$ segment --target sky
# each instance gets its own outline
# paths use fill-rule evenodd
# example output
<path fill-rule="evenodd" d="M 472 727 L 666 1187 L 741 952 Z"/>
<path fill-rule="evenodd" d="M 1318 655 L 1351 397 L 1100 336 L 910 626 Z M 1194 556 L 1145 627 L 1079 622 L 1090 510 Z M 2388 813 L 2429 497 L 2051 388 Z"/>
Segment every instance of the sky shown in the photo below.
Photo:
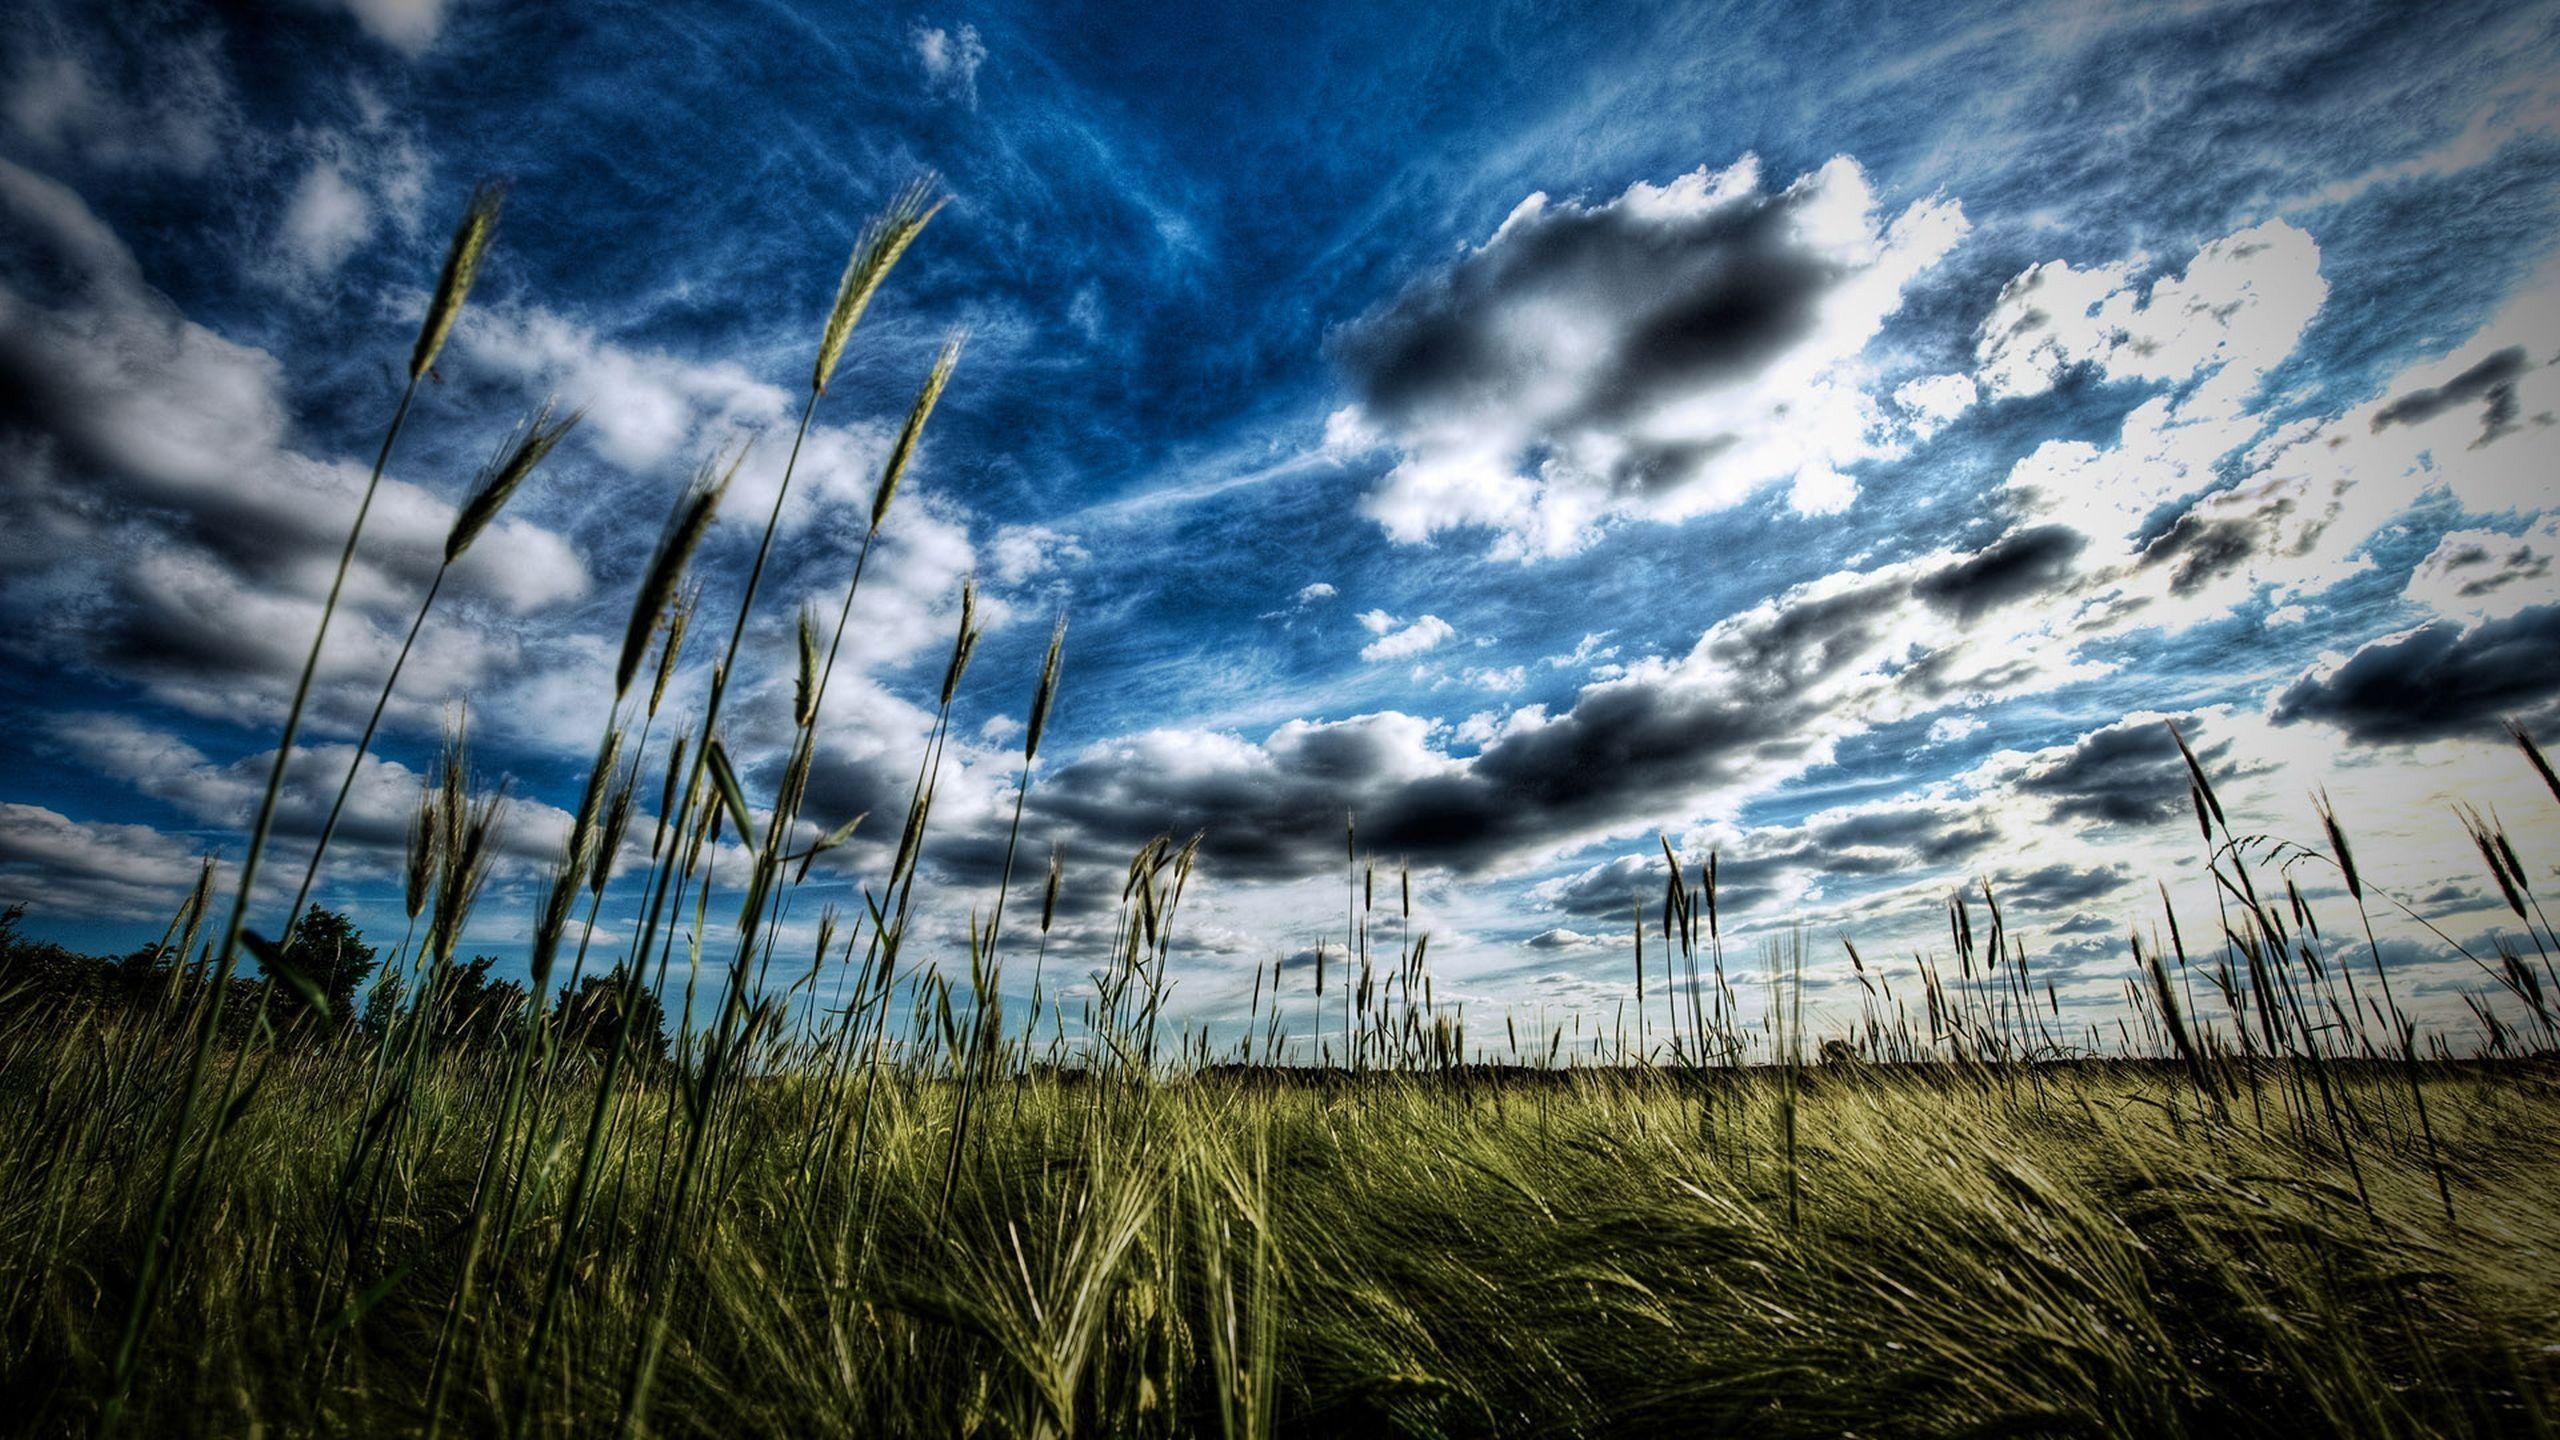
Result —
<path fill-rule="evenodd" d="M 1947 901 L 1990 886 L 2075 1025 L 2110 1025 L 2134 966 L 2128 936 L 2215 914 L 2172 720 L 2207 766 L 2234 832 L 2320 847 L 2325 793 L 2376 892 L 2381 949 L 2419 1012 L 2453 1036 L 2501 938 L 2531 953 L 2456 811 L 2505 828 L 2538 890 L 2560 885 L 2560 809 L 2505 735 L 2509 719 L 2559 738 L 2560 6 L 2199 4 L 1230 6 L 501 6 L 464 0 L 94 7 L 35 0 L 0 18 L 0 890 L 31 932 L 103 952 L 155 939 L 207 855 L 234 864 L 455 216 L 483 178 L 510 187 L 489 264 L 399 439 L 324 656 L 259 901 L 280 912 L 474 472 L 550 396 L 583 420 L 452 574 L 403 674 L 316 892 L 380 939 L 399 934 L 401 843 L 445 721 L 465 704 L 476 766 L 513 797 L 503 864 L 462 943 L 522 973 L 530 913 L 609 711 L 623 620 L 667 508 L 707 457 L 754 442 L 702 556 L 704 634 L 725 635 L 781 475 L 836 278 L 865 221 L 921 175 L 947 200 L 861 323 L 801 451 L 722 727 L 759 808 L 789 747 L 794 613 L 841 597 L 896 427 L 948 333 L 967 344 L 879 538 L 823 713 L 808 825 L 873 816 L 795 898 L 785 949 L 886 871 L 970 576 L 987 629 L 956 700 L 910 959 L 965 963 L 968 918 L 994 902 L 1033 682 L 1057 615 L 1069 617 L 1061 694 L 1024 798 L 1022 884 L 1062 849 L 1061 974 L 1101 964 L 1129 855 L 1159 831 L 1202 840 L 1172 959 L 1174 1017 L 1232 1028 L 1274 960 L 1299 1005 L 1314 947 L 1346 934 L 1346 820 L 1365 863 L 1409 885 L 1441 1001 L 1535 1034 L 1627 1003 L 1636 914 L 1658 925 L 1666 844 L 1689 868 L 1715 856 L 1727 950 L 1744 970 L 1772 936 L 1804 935 L 1815 1025 L 1855 1013 L 1844 935 L 1892 975 L 1948 948 Z M 2334 931 L 2352 923 L 2335 867 L 2312 855 L 2285 869 Z M 648 757 L 705 697 L 712 644 L 691 649 Z M 599 945 L 628 940 L 637 881 L 602 907 Z"/>

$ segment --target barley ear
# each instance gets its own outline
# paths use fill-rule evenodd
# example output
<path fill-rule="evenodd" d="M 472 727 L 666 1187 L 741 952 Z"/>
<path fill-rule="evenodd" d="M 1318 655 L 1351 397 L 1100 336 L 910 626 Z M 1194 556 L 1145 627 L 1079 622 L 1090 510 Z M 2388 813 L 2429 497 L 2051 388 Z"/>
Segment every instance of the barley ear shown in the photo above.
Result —
<path fill-rule="evenodd" d="M 600 898 L 609 882 L 633 812 L 634 792 L 638 777 L 636 758 L 634 765 L 625 771 L 608 808 L 592 859 L 588 882 L 591 893 Z"/>
<path fill-rule="evenodd" d="M 1067 628 L 1067 617 L 1062 613 L 1055 624 L 1036 689 L 1027 725 L 1024 751 L 1026 764 L 1035 757 L 1056 695 L 1061 665 L 1063 641 Z"/>
<path fill-rule="evenodd" d="M 2318 796 L 2315 807 L 2351 897 L 2361 904 L 2362 896 L 2360 878 L 2348 842 L 2336 820 L 2333 807 L 2324 791 Z"/>
<path fill-rule="evenodd" d="M 849 256 L 822 338 L 812 375 L 813 392 L 823 393 L 833 376 L 850 335 L 876 291 L 907 248 L 945 202 L 931 199 L 936 179 L 929 175 L 916 180 L 867 225 Z"/>
<path fill-rule="evenodd" d="M 2214 790 L 2199 761 L 2176 722 L 2164 721 L 2191 775 L 2197 794 L 2201 796 L 2215 823 L 2222 825 L 2227 833 L 2228 825 Z"/>
<path fill-rule="evenodd" d="M 953 371 L 968 335 L 964 329 L 950 330 L 894 444 L 877 487 L 870 517 L 871 528 L 875 533 L 884 522 L 896 490 L 920 440 L 925 425 Z"/>
<path fill-rule="evenodd" d="M 2510 720 L 2507 726 L 2508 732 L 2550 791 L 2556 801 L 2560 801 L 2560 774 L 2556 774 L 2526 727 L 2520 721 Z"/>
<path fill-rule="evenodd" d="M 693 552 L 707 529 L 720 501 L 746 455 L 743 445 L 731 454 L 724 469 L 718 456 L 705 462 L 671 513 L 631 611 L 617 673 L 617 698 L 628 691 L 660 617 L 675 594 Z"/>
<path fill-rule="evenodd" d="M 438 807 L 438 785 L 423 786 L 407 833 L 403 873 L 403 903 L 407 918 L 413 923 L 423 911 L 438 858 L 438 849 L 442 831 Z"/>
<path fill-rule="evenodd" d="M 975 598 L 974 577 L 964 577 L 959 628 L 954 647 L 940 691 L 940 704 L 947 707 L 951 704 L 980 634 L 974 622 Z"/>
<path fill-rule="evenodd" d="M 646 713 L 653 719 L 661 705 L 680 655 L 689 625 L 700 599 L 699 583 L 684 589 L 667 613 L 659 659 Z"/>
<path fill-rule="evenodd" d="M 1053 844 L 1044 891 L 1039 930 L 1044 934 L 1048 933 L 1053 923 L 1062 880 L 1063 860 L 1063 846 Z"/>
<path fill-rule="evenodd" d="M 798 615 L 796 631 L 797 658 L 794 697 L 794 720 L 797 727 L 806 728 L 813 721 L 816 702 L 817 664 L 816 619 L 813 609 L 805 604 Z"/>
<path fill-rule="evenodd" d="M 492 180 L 476 186 L 457 228 L 414 349 L 410 369 L 411 381 L 421 380 L 433 365 L 461 311 L 488 249 L 506 192 L 505 183 Z"/>
<path fill-rule="evenodd" d="M 448 566 L 458 560 L 504 507 L 512 495 L 583 416 L 583 411 L 571 411 L 564 419 L 552 420 L 557 399 L 546 399 L 534 416 L 519 424 L 480 473 L 448 532 L 443 559 Z"/>

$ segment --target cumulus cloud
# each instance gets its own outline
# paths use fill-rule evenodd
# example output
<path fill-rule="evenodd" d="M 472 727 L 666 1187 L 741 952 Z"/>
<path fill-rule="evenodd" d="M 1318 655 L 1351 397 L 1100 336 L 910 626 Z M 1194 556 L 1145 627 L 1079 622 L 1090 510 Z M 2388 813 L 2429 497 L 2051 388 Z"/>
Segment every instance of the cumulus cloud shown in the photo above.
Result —
<path fill-rule="evenodd" d="M 2115 894 L 2135 883 L 2132 867 L 2119 861 L 2085 866 L 2064 861 L 2029 868 L 1997 870 L 1991 878 L 1996 896 L 2006 905 L 2021 905 L 2032 911 L 2076 913 L 2076 908 Z"/>
<path fill-rule="evenodd" d="M 305 158 L 303 171 L 286 198 L 277 223 L 275 258 L 252 264 L 261 277 L 289 295 L 299 296 L 310 278 L 332 274 L 355 252 L 375 239 L 387 221 L 402 232 L 415 232 L 421 221 L 429 169 L 425 148 L 418 136 L 397 126 L 387 106 L 359 89 L 359 124 L 350 131 L 327 127 L 295 134 L 289 148 Z"/>
<path fill-rule="evenodd" d="M 1704 168 L 1661 186 L 1641 182 L 1599 206 L 1530 195 L 1484 243 L 1337 334 L 1333 345 L 1360 403 L 1327 425 L 1329 447 L 1375 436 L 1396 449 L 1399 461 L 1362 503 L 1397 541 L 1420 542 L 1450 528 L 1490 528 L 1496 555 L 1518 558 L 1573 552 L 1616 517 L 1674 520 L 1735 505 L 1763 486 L 1787 481 L 1799 512 L 1831 513 L 1855 496 L 1845 467 L 1892 452 L 1888 421 L 1866 391 L 1860 356 L 1909 286 L 1949 251 L 1967 227 L 1955 204 L 1928 200 L 1883 219 L 1863 170 L 1844 156 L 1773 194 L 1763 190 L 1756 158 L 1718 172 Z"/>
<path fill-rule="evenodd" d="M 1338 594 L 1337 588 L 1329 582 L 1315 582 L 1302 587 L 1295 596 L 1296 603 L 1302 607 L 1333 598 Z"/>
<path fill-rule="evenodd" d="M 1989 399 L 2012 400 L 2046 393 L 2065 373 L 2084 368 L 2106 380 L 2169 386 L 2128 414 L 2119 444 L 2105 449 L 2080 441 L 2049 441 L 2014 467 L 2008 488 L 2035 513 L 2071 521 L 2113 550 L 2126 542 L 2160 506 L 2213 486 L 2221 459 L 2257 436 L 2262 426 L 2246 407 L 2270 371 L 2290 354 L 2327 295 L 2316 245 L 2304 231 L 2276 220 L 2201 246 L 2182 271 L 2139 286 L 2126 264 L 2083 271 L 2059 261 L 2033 266 L 2007 284 L 1980 326 L 1977 379 Z"/>
<path fill-rule="evenodd" d="M 350 182 L 342 166 L 324 161 L 308 169 L 289 201 L 283 223 L 283 239 L 308 268 L 324 272 L 333 270 L 373 233 L 375 220 L 372 204 L 363 191 Z"/>
<path fill-rule="evenodd" d="M 2483 412 L 2483 430 L 2474 447 L 2492 442 L 2514 427 L 2520 407 L 2515 382 L 2534 368 L 2521 344 L 2499 349 L 2440 385 L 2409 390 L 2374 412 L 2370 424 L 2377 431 L 2394 424 L 2420 424 L 2451 411 L 2475 406 Z"/>
<path fill-rule="evenodd" d="M 2050 525 L 2010 531 L 1982 550 L 1916 582 L 1913 592 L 1934 607 L 1968 622 L 1984 611 L 2058 590 L 2071 573 L 2071 562 L 2087 544 L 2084 536 L 2064 526 Z"/>
<path fill-rule="evenodd" d="M 2254 407 L 2266 376 L 2289 356 L 2326 293 L 2316 245 L 2297 228 L 2273 221 L 2203 245 L 2183 269 L 2143 287 L 2127 265 L 2078 270 L 2061 261 L 2033 267 L 2008 284 L 1980 331 L 1980 379 L 1987 398 L 2013 400 L 2041 393 L 2072 369 L 2155 388 L 2126 414 L 2114 444 L 2049 440 L 2014 465 L 2004 487 L 2022 525 L 1983 556 L 1984 564 L 2072 599 L 2090 636 L 2148 627 L 2175 632 L 2263 602 L 2274 626 L 2308 616 L 2304 602 L 2375 566 L 2369 543 L 2394 523 L 2430 524 L 2410 512 L 2430 491 L 2441 491 L 2471 514 L 2538 513 L 2548 501 L 2532 441 L 2560 405 L 2560 378 L 2529 356 L 2560 327 L 2560 290 L 2548 268 L 2468 342 L 2395 378 L 2381 396 L 2330 417 L 2275 424 Z M 2507 536 L 2460 530 L 2411 577 L 2409 597 L 2461 617 L 2484 617 L 2555 599 L 2539 568 L 2545 541 Z"/>
<path fill-rule="evenodd" d="M 26 241 L 41 246 L 69 287 L 45 301 L 0 284 L 0 370 L 14 399 L 0 411 L 0 447 L 14 458 L 0 480 L 15 517 L 18 543 L 0 549 L 0 608 L 22 623 L 20 645 L 39 645 L 61 663 L 122 669 L 167 702 L 232 719 L 278 713 L 311 633 L 366 472 L 357 462 L 314 458 L 294 447 L 275 358 L 188 321 L 143 282 L 130 252 L 70 189 L 0 160 L 0 204 Z M 395 475 L 384 479 L 321 671 L 325 681 L 380 677 L 415 596 L 439 559 L 453 506 Z M 450 589 L 460 604 L 488 603 L 520 615 L 584 594 L 588 577 L 578 553 L 556 534 L 511 516 L 489 530 L 456 570 Z M 421 680 L 466 686 L 514 666 L 521 648 L 504 635 L 443 632 L 426 639 L 412 669 Z"/>
<path fill-rule="evenodd" d="M 97 916 L 125 920 L 166 920 L 199 874 L 202 854 L 182 840 L 143 825 L 76 821 L 45 807 L 0 801 L 0 906 L 23 904 L 34 914 Z"/>
<path fill-rule="evenodd" d="M 272 750 L 219 764 L 180 737 L 130 717 L 109 713 L 62 715 L 49 729 L 51 746 L 88 769 L 112 775 L 204 826 L 246 830 L 276 756 Z M 405 851 L 408 826 L 427 775 L 370 752 L 358 762 L 330 852 L 340 865 L 384 867 Z M 286 767 L 273 824 L 279 841 L 316 841 L 340 783 L 357 757 L 352 743 L 298 744 Z M 554 860 L 571 823 L 568 813 L 557 807 L 516 797 L 508 803 L 500 851 L 528 865 Z"/>
<path fill-rule="evenodd" d="M 2495 619 L 2510 617 L 2531 606 L 2549 602 L 2560 589 L 2554 580 L 2555 558 L 2560 558 L 2560 515 L 2545 516 L 2519 535 L 2484 529 L 2449 531 L 2416 567 L 2403 590 L 2403 597 L 2454 618 Z"/>
<path fill-rule="evenodd" d="M 2269 714 L 2279 725 L 2312 719 L 2330 724 L 2356 740 L 2371 743 L 2411 743 L 2452 737 L 2493 738 L 2502 719 L 2540 709 L 2560 687 L 2560 604 L 2540 604 L 2472 625 L 2443 620 L 2366 644 L 2350 656 L 2323 661 L 2276 696 Z"/>
<path fill-rule="evenodd" d="M 1408 658 L 1430 651 L 1454 636 L 1454 628 L 1438 616 L 1427 614 L 1400 626 L 1383 612 L 1374 611 L 1362 617 L 1363 623 L 1380 637 L 1363 646 L 1359 653 L 1362 661 L 1373 662 Z"/>
<path fill-rule="evenodd" d="M 2010 790 L 2044 802 L 2052 822 L 2078 821 L 2125 827 L 2160 826 L 2189 811 L 2191 778 L 2168 727 L 2170 717 L 2146 711 L 2089 732 L 2069 743 L 2028 752 L 2004 751 L 1987 758 L 1968 780 L 1982 790 Z M 2244 771 L 2236 764 L 2230 741 L 2211 737 L 2195 716 L 2179 722 L 2216 785 Z"/>
<path fill-rule="evenodd" d="M 1566 927 L 1553 927 L 1536 933 L 1521 942 L 1526 948 L 1542 951 L 1577 951 L 1601 948 L 1606 942 L 1600 937 L 1585 934 Z"/>
<path fill-rule="evenodd" d="M 2007 284 L 1983 324 L 1977 348 L 1980 382 L 1995 399 L 2041 394 L 2067 370 L 2086 365 L 2108 381 L 2182 382 L 2206 376 L 2192 404 L 2201 411 L 2237 409 L 2272 368 L 2292 352 L 2301 332 L 2325 300 L 2329 289 L 2317 270 L 2317 247 L 2307 233 L 2281 219 L 2254 226 L 2203 246 L 2181 273 L 2139 288 L 2125 264 L 2080 271 L 2061 261 L 2034 266 Z"/>
<path fill-rule="evenodd" d="M 1964 557 L 1939 553 L 1868 572 L 1843 572 L 1791 590 L 1710 626 L 1684 656 L 1644 660 L 1585 686 L 1560 714 L 1538 704 L 1449 727 L 1399 711 L 1282 726 L 1259 744 L 1236 734 L 1166 729 L 1100 745 L 1079 756 L 1033 794 L 1032 805 L 1120 850 L 1160 830 L 1207 832 L 1206 855 L 1225 873 L 1280 880 L 1314 873 L 1339 858 L 1338 816 L 1357 812 L 1364 844 L 1463 871 L 1494 869 L 1689 818 L 1754 795 L 1829 758 L 1836 740 L 1876 725 L 1974 701 L 1986 694 L 2017 695 L 2095 673 L 2068 658 L 2066 636 L 2036 607 L 1987 605 L 1971 628 L 1949 629 L 1921 587 L 1945 590 Z M 1382 610 L 1363 618 L 1385 640 L 1410 633 Z"/>
<path fill-rule="evenodd" d="M 956 100 L 974 110 L 978 101 L 977 72 L 989 53 L 974 25 L 964 23 L 951 30 L 919 23 L 910 26 L 909 42 L 930 92 Z"/>
<path fill-rule="evenodd" d="M 708 361 L 616 343 L 574 319 L 539 307 L 478 306 L 466 313 L 453 346 L 466 363 L 535 388 L 560 392 L 585 410 L 582 438 L 614 465 L 640 471 L 692 464 L 716 444 L 745 430 L 777 425 L 798 396 L 731 361 Z M 827 477 L 866 500 L 877 470 L 867 463 L 874 447 L 839 435 L 834 453 L 803 457 L 809 477 Z M 723 512 L 733 515 L 751 511 L 760 525 L 783 462 L 775 459 L 768 478 L 761 468 L 743 473 Z M 766 505 L 758 505 L 749 486 L 761 487 Z"/>

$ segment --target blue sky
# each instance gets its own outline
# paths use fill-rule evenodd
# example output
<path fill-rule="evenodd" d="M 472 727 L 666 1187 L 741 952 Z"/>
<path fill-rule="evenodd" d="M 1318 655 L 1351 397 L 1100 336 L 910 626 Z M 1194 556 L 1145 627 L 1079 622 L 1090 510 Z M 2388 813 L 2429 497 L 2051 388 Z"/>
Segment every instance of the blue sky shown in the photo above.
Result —
<path fill-rule="evenodd" d="M 1409 864 L 1443 990 L 1486 1013 L 1601 1014 L 1626 991 L 1628 909 L 1660 898 L 1661 844 L 1719 861 L 1739 944 L 1799 922 L 1818 938 L 1817 1007 L 1840 992 L 1834 933 L 1884 955 L 1940 944 L 1945 897 L 1989 876 L 2084 1019 L 2107 1017 L 2159 882 L 2204 907 L 2172 717 L 2214 766 L 2240 828 L 2316 840 L 2310 793 L 2325 786 L 2377 878 L 2465 938 L 2504 915 L 2450 807 L 2492 804 L 2541 877 L 2560 859 L 2560 815 L 2501 734 L 2509 716 L 2560 733 L 2560 531 L 2549 459 L 2560 342 L 2560 8 L 2475 6 L 1480 7 L 1467 10 L 1023 7 L 502 7 L 457 0 L 319 0 L 274 14 L 28 5 L 0 28 L 0 500 L 0 893 L 40 932 L 103 948 L 152 939 L 205 853 L 232 859 L 450 222 L 476 179 L 512 182 L 495 257 L 401 445 L 330 653 L 296 795 L 341 769 L 463 485 L 506 427 L 553 392 L 587 419 L 468 561 L 405 676 L 320 895 L 394 931 L 399 834 L 448 701 L 468 697 L 481 766 L 517 795 L 513 855 L 465 944 L 520 964 L 525 916 L 602 722 L 620 619 L 670 497 L 722 443 L 761 435 L 703 562 L 724 630 L 838 269 L 866 217 L 923 172 L 950 198 L 859 330 L 804 456 L 727 729 L 757 792 L 770 792 L 787 738 L 792 610 L 840 590 L 889 438 L 947 329 L 969 344 L 889 524 L 828 709 L 811 819 L 891 812 L 921 753 L 963 575 L 982 585 L 991 629 L 965 684 L 929 865 L 946 940 L 990 899 L 1027 696 L 1054 613 L 1072 616 L 1064 691 L 1030 796 L 1026 834 L 1068 851 L 1071 948 L 1094 939 L 1127 855 L 1157 830 L 1205 834 L 1176 1007 L 1199 1020 L 1233 1015 L 1257 967 L 1340 933 L 1345 814 L 1386 870 Z M 2399 950 L 2449 1018 L 2477 974 L 2417 944 Z M 896 840 L 869 826 L 818 885 L 851 897 Z M 282 855 L 312 833 L 289 803 Z"/>

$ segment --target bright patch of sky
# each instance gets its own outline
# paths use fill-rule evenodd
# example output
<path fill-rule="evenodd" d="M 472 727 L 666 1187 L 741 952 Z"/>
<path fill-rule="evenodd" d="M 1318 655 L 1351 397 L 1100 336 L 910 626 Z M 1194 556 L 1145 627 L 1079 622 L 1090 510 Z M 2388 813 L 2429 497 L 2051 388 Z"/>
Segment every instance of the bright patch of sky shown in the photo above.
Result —
<path fill-rule="evenodd" d="M 1176 958 L 1180 1018 L 1232 1022 L 1269 962 L 1343 940 L 1344 823 L 1384 873 L 1408 867 L 1441 996 L 1481 1016 L 1600 1016 L 1628 996 L 1630 913 L 1660 904 L 1666 841 L 1691 875 L 1712 853 L 1736 956 L 1799 923 L 1816 938 L 1814 1014 L 1856 1013 L 1841 933 L 1874 957 L 1944 946 L 1948 897 L 1990 883 L 2075 1026 L 2107 1027 L 2160 896 L 2207 915 L 2178 722 L 2242 832 L 2321 841 L 2311 795 L 2325 789 L 2373 879 L 2485 955 L 2510 918 L 2452 807 L 2495 807 L 2537 883 L 2560 879 L 2560 810 L 2504 734 L 2511 718 L 2560 739 L 2560 504 L 2549 466 L 2560 380 L 2560 12 L 2551 7 L 2027 4 L 1709 17 L 1686 5 L 1122 9 L 1008 4 L 910 15 L 801 3 L 689 18 L 647 5 L 551 12 L 448 0 L 350 0 L 256 14 L 32 3 L 0 22 L 0 771 L 0 892 L 39 932 L 104 949 L 152 939 L 207 854 L 233 860 L 451 218 L 477 178 L 512 181 L 495 257 L 389 468 L 288 787 L 283 847 L 307 846 L 472 473 L 506 427 L 555 392 L 586 420 L 450 579 L 367 761 L 319 895 L 392 934 L 404 819 L 451 705 L 467 698 L 481 767 L 518 796 L 511 855 L 465 943 L 511 962 L 608 706 L 623 612 L 667 505 L 711 452 L 756 439 L 701 562 L 720 633 L 781 473 L 830 289 L 866 217 L 923 172 L 951 198 L 867 314 L 805 444 L 726 727 L 753 792 L 770 793 L 789 737 L 794 612 L 840 597 L 897 424 L 948 328 L 971 338 L 870 562 L 824 717 L 810 822 L 897 813 L 924 751 L 965 576 L 989 631 L 960 692 L 928 857 L 931 944 L 954 948 L 993 896 L 1033 680 L 1056 613 L 1071 615 L 1064 685 L 1025 807 L 1032 854 L 1067 853 L 1061 950 L 1101 944 L 1127 856 L 1158 831 L 1204 838 Z M 2457 1028 L 2479 972 L 2420 930 L 2382 922 L 2431 1024 Z M 897 827 L 869 825 L 817 867 L 794 937 L 887 866 Z M 2343 905 L 2334 869 L 2294 869 L 2315 905 Z M 699 706 L 709 660 L 697 652 L 668 703 Z"/>

